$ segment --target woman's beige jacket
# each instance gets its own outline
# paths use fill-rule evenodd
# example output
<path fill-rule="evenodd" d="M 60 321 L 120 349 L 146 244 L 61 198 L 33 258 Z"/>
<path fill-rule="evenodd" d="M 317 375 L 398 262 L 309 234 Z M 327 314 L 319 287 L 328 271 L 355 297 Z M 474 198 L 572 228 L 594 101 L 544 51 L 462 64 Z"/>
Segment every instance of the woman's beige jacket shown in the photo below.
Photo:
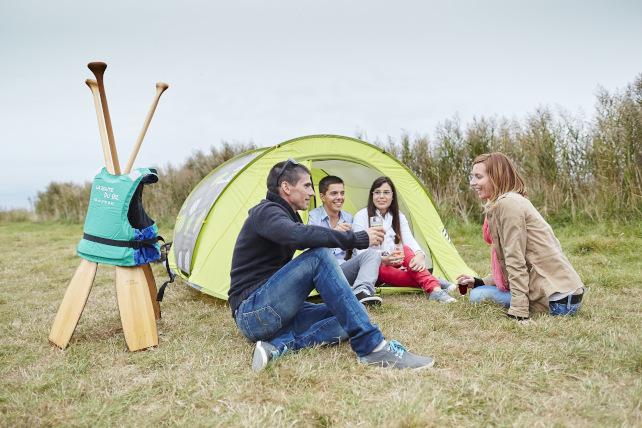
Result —
<path fill-rule="evenodd" d="M 565 293 L 572 292 L 583 286 L 582 281 L 563 252 L 560 244 L 549 225 L 528 199 L 516 193 L 507 193 L 502 195 L 488 207 L 487 215 L 494 247 L 505 278 L 509 283 L 511 295 L 511 303 L 508 313 L 515 316 L 529 317 L 529 308 L 535 311 L 548 311 L 548 297 L 556 292 Z"/>

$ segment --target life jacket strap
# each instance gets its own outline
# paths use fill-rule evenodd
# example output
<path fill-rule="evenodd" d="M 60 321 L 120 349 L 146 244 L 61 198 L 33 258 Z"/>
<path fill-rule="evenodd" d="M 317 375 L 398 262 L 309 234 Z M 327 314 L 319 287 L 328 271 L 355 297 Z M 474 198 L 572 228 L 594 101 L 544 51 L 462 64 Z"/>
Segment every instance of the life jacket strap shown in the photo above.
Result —
<path fill-rule="evenodd" d="M 83 239 L 101 244 L 119 247 L 123 247 L 136 249 L 140 249 L 146 247 L 154 247 L 158 240 L 162 240 L 162 237 L 157 237 L 141 240 L 133 240 L 129 241 L 117 240 L 110 239 L 97 236 L 86 233 L 83 234 Z"/>
<path fill-rule="evenodd" d="M 164 282 L 158 291 L 156 299 L 158 302 L 162 302 L 164 295 L 165 290 L 169 284 L 173 283 L 175 279 L 176 275 L 172 272 L 169 266 L 169 260 L 167 256 L 172 245 L 172 242 L 167 243 L 163 240 L 164 244 L 161 247 L 161 252 L 164 259 L 166 270 L 170 280 Z"/>

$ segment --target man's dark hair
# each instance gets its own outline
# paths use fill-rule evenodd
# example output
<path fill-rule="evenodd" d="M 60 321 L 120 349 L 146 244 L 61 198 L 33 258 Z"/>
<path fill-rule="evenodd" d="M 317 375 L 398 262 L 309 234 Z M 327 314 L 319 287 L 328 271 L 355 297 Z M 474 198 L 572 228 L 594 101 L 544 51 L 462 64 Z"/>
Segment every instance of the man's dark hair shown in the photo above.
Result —
<path fill-rule="evenodd" d="M 271 168 L 267 178 L 267 189 L 271 192 L 277 194 L 279 193 L 279 188 L 282 182 L 287 182 L 293 185 L 297 184 L 302 174 L 306 174 L 311 175 L 310 170 L 305 166 L 293 159 L 289 159 L 278 163 Z"/>
<path fill-rule="evenodd" d="M 344 184 L 344 182 L 340 177 L 331 175 L 329 175 L 322 178 L 319 183 L 319 191 L 321 194 L 325 194 L 331 184 Z"/>

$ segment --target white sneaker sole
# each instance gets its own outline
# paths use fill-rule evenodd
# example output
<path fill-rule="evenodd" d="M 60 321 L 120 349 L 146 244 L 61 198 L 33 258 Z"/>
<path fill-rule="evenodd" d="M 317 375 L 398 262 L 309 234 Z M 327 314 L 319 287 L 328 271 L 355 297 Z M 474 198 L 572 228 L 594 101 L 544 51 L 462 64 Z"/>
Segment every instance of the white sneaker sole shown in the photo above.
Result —
<path fill-rule="evenodd" d="M 433 367 L 435 363 L 435 362 L 434 358 L 429 364 L 419 367 L 410 370 L 415 371 L 419 371 L 424 369 L 428 369 Z"/>
<path fill-rule="evenodd" d="M 252 364 L 252 371 L 258 372 L 262 370 L 266 367 L 268 362 L 268 358 L 267 354 L 262 346 L 262 341 L 257 341 L 253 355 Z"/>
<path fill-rule="evenodd" d="M 386 370 L 393 369 L 403 370 L 418 371 L 431 368 L 436 364 L 433 358 L 430 363 L 419 367 L 411 368 L 399 368 L 394 365 L 383 366 L 381 362 L 366 362 L 361 360 L 357 358 L 358 363 L 375 367 Z"/>
<path fill-rule="evenodd" d="M 382 300 L 380 297 L 376 296 L 369 296 L 371 297 L 366 297 L 359 300 L 359 302 L 366 306 L 371 305 L 380 305 L 382 304 Z"/>

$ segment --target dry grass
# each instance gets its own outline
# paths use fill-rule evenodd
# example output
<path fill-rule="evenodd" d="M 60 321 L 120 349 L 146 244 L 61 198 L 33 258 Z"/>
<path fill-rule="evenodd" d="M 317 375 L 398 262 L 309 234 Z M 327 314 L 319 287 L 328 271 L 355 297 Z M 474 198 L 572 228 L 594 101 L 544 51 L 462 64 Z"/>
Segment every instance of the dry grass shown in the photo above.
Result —
<path fill-rule="evenodd" d="M 556 229 L 564 247 L 590 288 L 582 313 L 571 320 L 541 316 L 532 325 L 522 326 L 506 319 L 500 309 L 491 305 L 472 306 L 463 300 L 451 306 L 434 304 L 417 295 L 384 296 L 384 306 L 371 314 L 387 336 L 404 342 L 410 349 L 436 356 L 436 368 L 418 374 L 358 366 L 348 345 L 307 350 L 282 358 L 262 373 L 254 374 L 248 367 L 253 347 L 238 334 L 225 304 L 182 285 L 168 289 L 159 323 L 160 347 L 132 354 L 126 351 L 116 305 L 112 268 L 100 267 L 86 309 L 68 349 L 63 352 L 47 344 L 47 334 L 65 289 L 78 261 L 73 248 L 82 231 L 79 225 L 16 223 L 0 225 L 5 244 L 0 283 L 0 426 L 118 426 L 191 425 L 238 426 L 484 426 L 640 426 L 642 422 L 642 331 L 641 298 L 642 268 L 638 253 L 642 243 L 642 225 L 567 226 Z M 475 226 L 458 226 L 450 230 L 459 249 L 474 268 L 485 272 L 487 252 Z M 163 277 L 161 266 L 154 267 L 158 283 Z"/>

